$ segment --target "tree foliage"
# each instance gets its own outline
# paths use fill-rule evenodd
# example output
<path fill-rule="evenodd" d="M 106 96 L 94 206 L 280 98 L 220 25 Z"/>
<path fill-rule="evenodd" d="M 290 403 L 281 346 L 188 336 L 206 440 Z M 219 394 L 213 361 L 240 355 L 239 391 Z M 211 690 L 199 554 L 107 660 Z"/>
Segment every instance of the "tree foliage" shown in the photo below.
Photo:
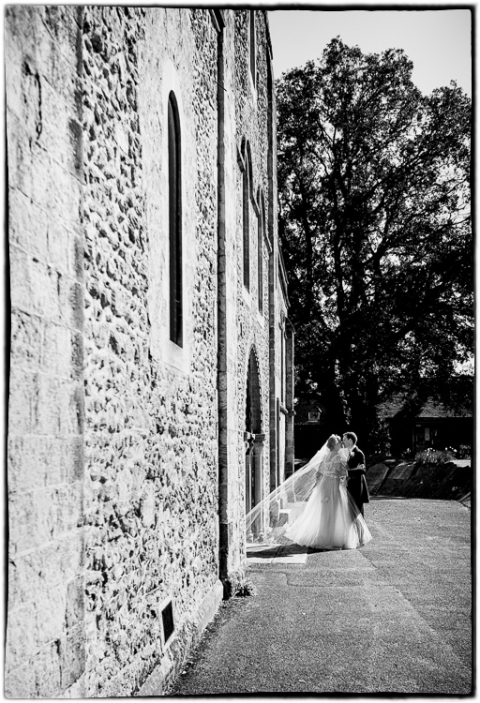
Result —
<path fill-rule="evenodd" d="M 279 223 L 292 303 L 291 315 L 296 327 L 297 393 L 316 393 L 328 412 L 332 427 L 352 426 L 365 436 L 376 436 L 376 405 L 400 390 L 418 398 L 434 394 L 443 400 L 458 363 L 470 357 L 473 343 L 473 249 L 470 218 L 470 100 L 454 82 L 425 97 L 412 82 L 412 63 L 402 50 L 388 50 L 381 54 L 363 54 L 358 47 L 348 47 L 338 38 L 331 41 L 321 59 L 284 74 L 277 83 L 279 196 Z"/>

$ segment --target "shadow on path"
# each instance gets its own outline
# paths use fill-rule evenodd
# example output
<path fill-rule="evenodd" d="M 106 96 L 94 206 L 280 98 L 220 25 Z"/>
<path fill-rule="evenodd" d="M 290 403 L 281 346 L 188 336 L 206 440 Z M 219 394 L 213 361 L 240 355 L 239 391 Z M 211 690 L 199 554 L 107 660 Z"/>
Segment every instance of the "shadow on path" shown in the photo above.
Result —
<path fill-rule="evenodd" d="M 297 555 L 302 555 L 310 553 L 309 548 L 290 543 L 291 544 L 274 544 L 252 545 L 247 545 L 247 559 L 251 558 L 262 559 L 272 559 L 280 556 L 285 557 Z"/>

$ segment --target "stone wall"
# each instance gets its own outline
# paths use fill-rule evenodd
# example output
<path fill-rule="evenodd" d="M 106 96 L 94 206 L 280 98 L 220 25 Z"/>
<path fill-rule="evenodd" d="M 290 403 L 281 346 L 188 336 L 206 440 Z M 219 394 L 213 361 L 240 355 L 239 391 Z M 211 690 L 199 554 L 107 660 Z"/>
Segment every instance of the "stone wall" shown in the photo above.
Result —
<path fill-rule="evenodd" d="M 141 694 L 153 671 L 158 690 L 165 692 L 220 603 L 224 586 L 239 578 L 245 565 L 245 409 L 249 358 L 254 358 L 259 380 L 255 392 L 260 431 L 265 434 L 262 486 L 266 494 L 270 487 L 269 455 L 272 357 L 277 358 L 272 331 L 279 309 L 274 283 L 276 235 L 273 176 L 272 103 L 269 93 L 266 13 L 256 11 L 257 72 L 255 89 L 250 78 L 248 11 L 116 6 L 74 7 L 10 6 L 6 12 L 7 112 L 11 310 L 12 332 L 9 415 L 9 582 L 6 691 L 12 696 L 111 697 Z M 169 338 L 168 97 L 172 90 L 178 105 L 181 139 L 184 334 L 183 347 Z M 251 291 L 243 291 L 242 176 L 237 154 L 247 140 L 252 154 L 252 189 L 250 201 Z M 263 198 L 269 237 L 262 242 L 264 310 L 258 306 L 258 214 Z M 167 642 L 161 614 L 172 605 L 174 630 Z"/>
<path fill-rule="evenodd" d="M 208 11 L 120 8 L 88 8 L 84 21 L 85 102 L 85 219 L 87 238 L 86 283 L 86 359 L 87 561 L 88 565 L 86 634 L 89 647 L 87 689 L 92 696 L 128 695 L 139 688 L 160 659 L 166 680 L 176 672 L 195 637 L 205 604 L 218 587 L 218 526 L 216 351 L 215 316 L 216 282 L 216 36 Z M 185 306 L 185 342 L 182 350 L 168 340 L 168 217 L 166 144 L 168 92 L 174 90 L 179 106 L 182 149 Z M 175 631 L 168 649 L 163 640 L 161 611 L 172 599 Z"/>
<path fill-rule="evenodd" d="M 5 35 L 9 250 L 11 317 L 8 435 L 8 523 L 9 529 L 7 637 L 5 671 L 5 695 L 24 698 L 82 694 L 82 674 L 85 666 L 83 569 L 83 439 L 84 417 L 83 390 L 83 239 L 79 216 L 82 198 L 81 129 L 82 113 L 79 69 L 79 11 L 74 7 L 9 6 L 5 11 Z"/>
<path fill-rule="evenodd" d="M 260 432 L 266 436 L 263 445 L 263 473 L 262 482 L 264 495 L 270 491 L 269 446 L 270 409 L 269 344 L 269 253 L 267 243 L 263 241 L 263 291 L 264 297 L 263 312 L 260 313 L 258 301 L 258 260 L 259 192 L 263 194 L 267 216 L 269 211 L 268 202 L 268 158 L 269 154 L 268 129 L 267 54 L 266 22 L 264 14 L 256 11 L 256 60 L 257 72 L 255 86 L 251 74 L 249 55 L 250 10 L 235 11 L 234 51 L 237 58 L 235 65 L 235 129 L 237 150 L 241 153 L 243 141 L 250 146 L 252 180 L 250 186 L 249 219 L 250 223 L 250 289 L 248 293 L 243 284 L 243 248 L 241 244 L 243 236 L 243 174 L 241 168 L 237 168 L 236 202 L 237 206 L 236 239 L 240 244 L 237 249 L 237 410 L 239 420 L 238 461 L 238 476 L 241 493 L 240 508 L 237 518 L 240 553 L 244 550 L 245 532 L 241 511 L 245 501 L 245 447 L 241 420 L 245 417 L 247 374 L 250 355 L 254 354 L 258 367 L 260 394 Z"/>

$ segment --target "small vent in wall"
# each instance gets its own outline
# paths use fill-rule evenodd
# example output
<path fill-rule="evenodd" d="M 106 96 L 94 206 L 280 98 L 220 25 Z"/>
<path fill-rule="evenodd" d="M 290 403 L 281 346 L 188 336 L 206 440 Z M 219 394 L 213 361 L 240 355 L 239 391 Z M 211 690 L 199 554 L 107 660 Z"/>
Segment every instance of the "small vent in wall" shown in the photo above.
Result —
<path fill-rule="evenodd" d="M 174 625 L 173 608 L 172 601 L 169 601 L 163 609 L 162 612 L 162 620 L 164 639 L 164 643 L 166 644 L 174 631 Z"/>

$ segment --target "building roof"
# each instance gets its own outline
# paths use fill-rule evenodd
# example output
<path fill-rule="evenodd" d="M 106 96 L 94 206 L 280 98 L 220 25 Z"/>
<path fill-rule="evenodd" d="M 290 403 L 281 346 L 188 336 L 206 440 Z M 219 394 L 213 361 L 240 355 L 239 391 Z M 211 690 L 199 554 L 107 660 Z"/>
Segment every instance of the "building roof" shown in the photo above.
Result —
<path fill-rule="evenodd" d="M 472 417 L 472 412 L 466 408 L 449 409 L 442 404 L 431 401 L 427 401 L 420 411 L 416 416 L 418 418 L 428 418 L 437 419 L 463 417 Z"/>
<path fill-rule="evenodd" d="M 472 411 L 466 407 L 462 408 L 449 408 L 443 404 L 429 399 L 422 407 L 415 417 L 420 419 L 447 419 L 472 417 Z M 376 407 L 380 418 L 386 420 L 395 417 L 404 407 L 406 398 L 402 396 L 398 396 L 390 401 L 385 402 Z"/>
<path fill-rule="evenodd" d="M 404 399 L 401 400 L 395 399 L 394 400 L 386 401 L 382 403 L 377 406 L 378 415 L 380 419 L 385 420 L 393 417 L 403 408 Z"/>

